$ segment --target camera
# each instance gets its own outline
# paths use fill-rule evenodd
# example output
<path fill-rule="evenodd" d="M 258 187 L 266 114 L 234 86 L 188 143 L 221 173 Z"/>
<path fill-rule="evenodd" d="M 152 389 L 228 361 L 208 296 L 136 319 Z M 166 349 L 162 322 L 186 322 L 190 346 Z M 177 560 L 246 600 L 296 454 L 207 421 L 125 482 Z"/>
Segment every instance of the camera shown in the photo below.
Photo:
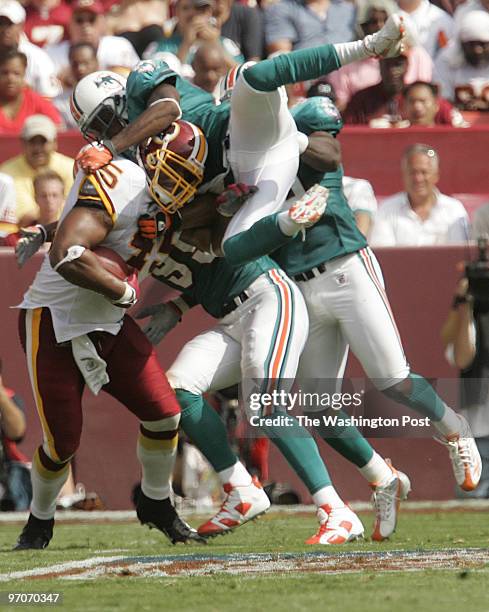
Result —
<path fill-rule="evenodd" d="M 474 261 L 468 262 L 465 269 L 468 282 L 468 291 L 473 297 L 475 302 L 483 304 L 489 305 L 489 263 L 487 249 L 489 242 L 488 237 L 480 237 L 477 242 L 478 252 L 478 258 Z"/>

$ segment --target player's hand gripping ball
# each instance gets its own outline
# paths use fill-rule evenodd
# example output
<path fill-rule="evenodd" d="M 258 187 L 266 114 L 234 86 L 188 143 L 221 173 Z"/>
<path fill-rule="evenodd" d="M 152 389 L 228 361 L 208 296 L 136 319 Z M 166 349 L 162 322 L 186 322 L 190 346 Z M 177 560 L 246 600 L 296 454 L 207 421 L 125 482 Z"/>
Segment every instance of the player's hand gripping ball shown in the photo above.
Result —
<path fill-rule="evenodd" d="M 97 246 L 93 251 L 101 266 L 108 272 L 120 280 L 125 282 L 126 286 L 126 293 L 120 298 L 111 302 L 120 308 L 130 308 L 138 301 L 140 292 L 138 281 L 137 270 L 126 263 L 118 253 L 106 247 Z"/>

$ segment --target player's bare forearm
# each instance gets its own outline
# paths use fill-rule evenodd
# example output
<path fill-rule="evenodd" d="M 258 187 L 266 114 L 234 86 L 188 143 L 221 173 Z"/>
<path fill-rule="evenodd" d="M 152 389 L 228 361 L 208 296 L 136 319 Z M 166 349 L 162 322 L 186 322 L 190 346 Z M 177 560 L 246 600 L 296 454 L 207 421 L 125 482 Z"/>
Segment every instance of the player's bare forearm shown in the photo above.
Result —
<path fill-rule="evenodd" d="M 301 156 L 301 160 L 315 170 L 323 172 L 332 172 L 336 171 L 341 163 L 341 147 L 338 141 L 330 134 L 326 132 L 314 132 L 308 136 L 309 143 L 307 148 Z"/>
<path fill-rule="evenodd" d="M 169 98 L 173 100 L 179 101 L 179 96 L 177 90 L 171 85 L 165 84 L 158 87 L 153 91 L 148 100 L 148 107 L 141 115 L 112 138 L 112 143 L 116 151 L 120 153 L 135 145 L 139 144 L 148 138 L 165 131 L 172 123 L 180 117 L 180 109 L 178 104 L 169 100 L 163 100 L 163 98 Z"/>
<path fill-rule="evenodd" d="M 203 252 L 212 253 L 222 256 L 221 244 L 224 236 L 225 231 L 229 223 L 230 219 L 217 214 L 215 218 L 215 222 L 210 226 L 204 227 L 198 227 L 182 231 L 181 236 L 181 240 L 192 246 L 194 246 Z"/>
<path fill-rule="evenodd" d="M 78 286 L 97 292 L 112 300 L 117 299 L 123 295 L 125 290 L 125 283 L 106 271 L 100 264 L 97 258 L 90 250 L 102 242 L 112 228 L 113 224 L 108 214 L 103 210 L 88 208 L 81 206 L 72 209 L 58 227 L 52 245 L 49 256 L 51 265 L 67 281 Z M 68 256 L 77 246 L 85 249 L 82 254 L 72 258 Z"/>
<path fill-rule="evenodd" d="M 116 300 L 122 297 L 126 288 L 125 283 L 106 271 L 100 264 L 95 254 L 91 250 L 86 249 L 81 256 L 70 262 L 65 263 L 58 268 L 58 273 L 69 282 L 80 287 L 93 291 L 102 295 L 110 300 Z"/>
<path fill-rule="evenodd" d="M 215 223 L 217 217 L 219 216 L 216 209 L 216 195 L 208 193 L 206 194 L 199 195 L 189 204 L 180 209 L 181 223 L 181 227 L 182 231 L 191 229 L 209 227 Z"/>

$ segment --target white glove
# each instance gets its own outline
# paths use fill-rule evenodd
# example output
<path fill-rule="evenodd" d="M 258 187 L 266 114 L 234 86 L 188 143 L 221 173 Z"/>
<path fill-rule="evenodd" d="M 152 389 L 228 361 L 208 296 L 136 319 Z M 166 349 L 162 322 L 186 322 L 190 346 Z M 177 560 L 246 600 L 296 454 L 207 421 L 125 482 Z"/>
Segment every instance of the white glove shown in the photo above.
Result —
<path fill-rule="evenodd" d="M 15 248 L 15 253 L 19 267 L 22 267 L 41 247 L 46 242 L 47 234 L 45 228 L 41 225 L 38 225 L 20 229 L 21 238 L 19 240 Z"/>
<path fill-rule="evenodd" d="M 140 310 L 136 316 L 137 320 L 151 316 L 151 321 L 142 329 L 153 345 L 157 345 L 177 324 L 181 319 L 181 314 L 178 308 L 170 303 L 158 304 L 146 307 Z"/>

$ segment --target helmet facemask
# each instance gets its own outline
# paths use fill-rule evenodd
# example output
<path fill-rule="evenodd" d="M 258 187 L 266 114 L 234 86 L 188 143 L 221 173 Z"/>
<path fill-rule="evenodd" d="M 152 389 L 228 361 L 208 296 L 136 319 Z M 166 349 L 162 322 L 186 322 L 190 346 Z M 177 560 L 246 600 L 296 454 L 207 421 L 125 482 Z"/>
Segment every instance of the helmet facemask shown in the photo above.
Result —
<path fill-rule="evenodd" d="M 104 99 L 92 112 L 84 121 L 80 122 L 80 131 L 87 140 L 101 140 L 111 138 L 127 125 L 127 108 L 125 91 L 111 96 Z"/>

